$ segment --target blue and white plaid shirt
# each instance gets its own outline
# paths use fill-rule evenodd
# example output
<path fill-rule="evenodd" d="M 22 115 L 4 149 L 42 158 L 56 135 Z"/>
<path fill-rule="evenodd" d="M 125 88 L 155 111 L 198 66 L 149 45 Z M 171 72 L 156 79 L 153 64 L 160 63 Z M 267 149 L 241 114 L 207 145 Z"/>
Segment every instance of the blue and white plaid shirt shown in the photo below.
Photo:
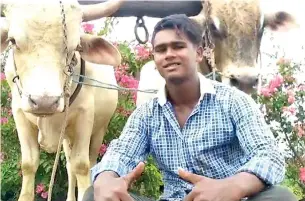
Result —
<path fill-rule="evenodd" d="M 119 138 L 112 141 L 101 162 L 92 168 L 92 181 L 101 171 L 111 170 L 122 176 L 130 172 L 140 161 L 144 161 L 150 152 L 154 157 L 163 175 L 164 187 L 164 192 L 161 198 L 180 200 L 186 195 L 186 191 L 192 188 L 191 184 L 179 178 L 177 171 L 179 167 L 196 174 L 217 179 L 225 178 L 241 172 L 251 172 L 269 185 L 277 184 L 283 180 L 285 172 L 284 158 L 277 144 L 258 107 L 252 98 L 242 92 L 215 81 L 210 80 L 199 74 L 201 95 L 200 99 L 183 128 L 181 129 L 175 117 L 173 107 L 166 97 L 164 87 L 159 91 L 157 97 L 136 109 L 129 118 Z"/>

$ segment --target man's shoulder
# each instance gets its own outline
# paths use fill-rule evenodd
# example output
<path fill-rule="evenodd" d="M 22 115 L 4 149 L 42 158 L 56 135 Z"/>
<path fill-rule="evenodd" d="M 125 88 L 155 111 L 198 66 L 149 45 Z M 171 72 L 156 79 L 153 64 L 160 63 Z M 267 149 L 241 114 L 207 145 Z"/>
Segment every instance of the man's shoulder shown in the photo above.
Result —
<path fill-rule="evenodd" d="M 230 86 L 227 84 L 212 80 L 211 81 L 215 89 L 216 93 L 215 92 L 216 98 L 217 100 L 226 101 L 227 101 L 231 104 L 236 103 L 244 103 L 249 104 L 256 105 L 256 104 L 253 98 L 248 94 L 234 87 Z"/>
<path fill-rule="evenodd" d="M 227 84 L 212 80 L 210 81 L 213 86 L 215 90 L 215 96 L 219 99 L 231 99 L 232 94 L 236 93 L 236 89 L 234 87 L 230 86 Z"/>
<path fill-rule="evenodd" d="M 134 111 L 133 110 L 134 115 L 151 116 L 152 116 L 153 111 L 157 104 L 157 98 L 155 98 L 157 97 L 153 98 L 145 102 L 138 106 L 137 105 Z"/>

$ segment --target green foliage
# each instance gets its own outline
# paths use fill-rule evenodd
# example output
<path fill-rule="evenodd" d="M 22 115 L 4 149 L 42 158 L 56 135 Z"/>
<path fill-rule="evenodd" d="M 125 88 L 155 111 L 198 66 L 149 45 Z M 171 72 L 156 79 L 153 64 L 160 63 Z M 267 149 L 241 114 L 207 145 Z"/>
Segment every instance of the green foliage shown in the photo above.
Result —
<path fill-rule="evenodd" d="M 281 185 L 284 186 L 288 187 L 297 197 L 299 200 L 303 198 L 304 198 L 304 189 L 302 188 L 303 184 L 297 179 L 295 179 L 299 177 L 299 169 L 293 162 L 291 163 L 288 162 L 286 176 L 284 180 Z"/>

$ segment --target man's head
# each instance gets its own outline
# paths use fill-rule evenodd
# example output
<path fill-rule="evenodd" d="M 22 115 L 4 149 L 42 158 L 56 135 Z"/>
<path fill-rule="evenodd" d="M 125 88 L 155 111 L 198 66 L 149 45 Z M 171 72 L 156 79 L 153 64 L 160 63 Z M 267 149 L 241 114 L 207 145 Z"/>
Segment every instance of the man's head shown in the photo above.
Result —
<path fill-rule="evenodd" d="M 156 24 L 152 37 L 153 53 L 155 62 L 158 70 L 161 75 L 166 81 L 178 84 L 193 77 L 193 76 L 197 74 L 197 69 L 198 63 L 202 61 L 203 57 L 202 38 L 202 33 L 199 26 L 193 21 L 189 19 L 186 15 L 182 14 L 177 14 L 175 15 L 171 15 L 164 18 Z"/>

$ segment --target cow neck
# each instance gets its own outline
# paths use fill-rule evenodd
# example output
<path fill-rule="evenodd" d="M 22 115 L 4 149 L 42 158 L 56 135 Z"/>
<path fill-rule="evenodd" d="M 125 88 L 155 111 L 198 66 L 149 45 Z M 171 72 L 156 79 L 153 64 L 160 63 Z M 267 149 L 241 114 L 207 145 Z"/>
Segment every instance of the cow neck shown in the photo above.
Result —
<path fill-rule="evenodd" d="M 82 87 L 82 84 L 84 80 L 85 72 L 85 62 L 81 57 L 81 64 L 79 80 L 77 84 L 77 86 L 73 93 L 70 97 L 69 102 L 69 106 L 71 106 L 74 101 L 79 93 Z M 19 75 L 17 73 L 17 69 L 14 56 L 14 52 L 13 50 L 13 54 L 14 70 L 14 76 L 12 80 L 16 85 L 19 93 L 20 97 L 22 97 L 22 87 Z M 63 113 L 65 111 L 64 109 Z"/>

